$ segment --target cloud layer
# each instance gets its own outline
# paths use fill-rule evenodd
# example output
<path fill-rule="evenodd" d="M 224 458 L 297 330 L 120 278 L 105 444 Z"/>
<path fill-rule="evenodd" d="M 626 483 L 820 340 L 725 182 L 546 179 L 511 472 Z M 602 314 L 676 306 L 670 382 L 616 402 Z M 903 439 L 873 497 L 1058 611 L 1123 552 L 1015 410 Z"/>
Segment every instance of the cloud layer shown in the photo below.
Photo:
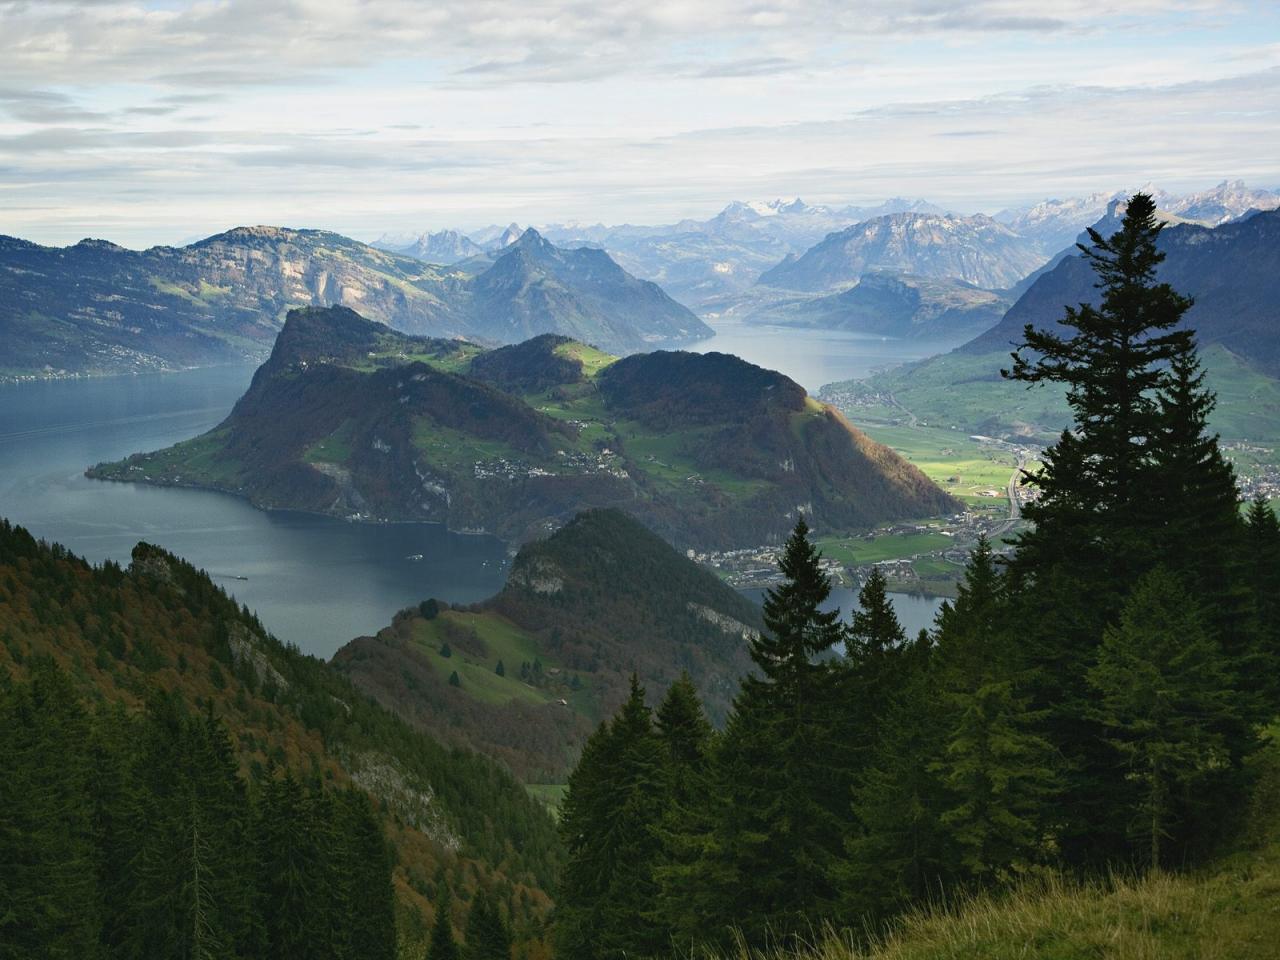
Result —
<path fill-rule="evenodd" d="M 1280 181 L 1280 16 L 1270 3 L 1149 0 L 766 0 L 689 2 L 456 0 L 263 0 L 0 2 L 0 231 L 60 243 L 95 234 L 135 245 L 185 239 L 243 221 L 329 226 L 358 235 L 452 224 L 579 219 L 649 222 L 712 211 L 731 198 L 799 193 L 812 200 L 861 201 L 907 193 L 974 210 L 1055 194 L 1157 181 L 1174 188 L 1239 176 L 1271 187 Z"/>

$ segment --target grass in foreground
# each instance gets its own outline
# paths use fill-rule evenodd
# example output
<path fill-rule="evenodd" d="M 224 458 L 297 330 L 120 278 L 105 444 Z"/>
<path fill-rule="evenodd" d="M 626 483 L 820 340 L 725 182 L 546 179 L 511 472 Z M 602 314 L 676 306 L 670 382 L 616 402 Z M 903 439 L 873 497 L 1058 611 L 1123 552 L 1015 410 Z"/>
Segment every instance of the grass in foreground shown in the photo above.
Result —
<path fill-rule="evenodd" d="M 1007 893 L 964 896 L 911 911 L 893 924 L 889 932 L 866 946 L 850 935 L 831 932 L 800 949 L 759 952 L 739 951 L 734 960 L 1280 960 L 1280 723 L 1268 729 L 1263 747 L 1252 760 L 1258 775 L 1240 850 L 1197 872 L 1114 876 L 1094 882 L 1078 882 L 1055 876 L 1031 880 Z"/>
<path fill-rule="evenodd" d="M 1273 845 L 1265 853 L 1237 860 L 1208 878 L 1165 874 L 1080 885 L 1057 879 L 1034 882 L 1002 897 L 981 896 L 912 913 L 899 922 L 894 932 L 869 948 L 859 948 L 847 937 L 831 935 L 812 949 L 772 955 L 779 960 L 1026 960 L 1265 960 L 1280 958 L 1280 849 Z"/>

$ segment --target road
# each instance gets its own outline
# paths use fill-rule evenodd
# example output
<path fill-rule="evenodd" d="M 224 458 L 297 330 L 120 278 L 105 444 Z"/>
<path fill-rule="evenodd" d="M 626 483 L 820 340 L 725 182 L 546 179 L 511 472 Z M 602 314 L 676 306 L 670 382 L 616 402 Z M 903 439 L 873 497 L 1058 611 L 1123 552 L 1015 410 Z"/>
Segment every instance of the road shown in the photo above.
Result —
<path fill-rule="evenodd" d="M 1000 539 L 1013 529 L 1021 517 L 1021 507 L 1017 489 L 1019 479 L 1028 461 L 1027 452 L 1023 449 L 1016 450 L 1017 464 L 1012 473 L 1007 485 L 1007 496 L 1009 500 L 1010 508 L 1009 518 L 993 527 L 990 533 L 990 539 L 994 542 Z"/>

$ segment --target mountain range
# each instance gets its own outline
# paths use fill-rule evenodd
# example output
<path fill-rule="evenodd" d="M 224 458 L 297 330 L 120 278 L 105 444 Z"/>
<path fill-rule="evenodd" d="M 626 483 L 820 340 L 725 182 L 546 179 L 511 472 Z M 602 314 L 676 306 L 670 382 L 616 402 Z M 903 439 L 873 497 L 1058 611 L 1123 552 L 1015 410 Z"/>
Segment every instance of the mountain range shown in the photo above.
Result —
<path fill-rule="evenodd" d="M 1173 222 L 1161 232 L 1157 245 L 1166 256 L 1156 275 L 1196 301 L 1185 316 L 1185 325 L 1196 330 L 1211 385 L 1220 394 L 1212 425 L 1230 439 L 1280 439 L 1280 308 L 1280 210 L 1253 213 L 1212 228 L 1189 222 Z M 994 434 L 1013 433 L 1053 436 L 1070 421 L 1062 391 L 1002 381 L 999 370 L 1010 365 L 1009 352 L 1021 341 L 1025 324 L 1052 330 L 1067 304 L 1096 303 L 1095 274 L 1082 255 L 1066 253 L 1034 280 L 997 324 L 954 351 L 877 375 L 862 383 L 833 384 L 823 390 L 823 397 L 892 397 L 896 404 L 928 422 Z M 1110 212 L 1096 226 L 1106 236 L 1116 228 L 1117 202 L 1113 201 Z"/>
<path fill-rule="evenodd" d="M 1133 190 L 1094 193 L 1084 197 L 1045 200 L 1030 207 L 1004 210 L 994 216 L 1016 233 L 1036 243 L 1041 253 L 1049 255 L 1072 245 L 1085 226 L 1102 219 L 1113 202 L 1126 200 Z M 1183 219 L 1195 221 L 1207 226 L 1216 226 L 1255 210 L 1269 210 L 1280 206 L 1280 193 L 1270 190 L 1249 188 L 1242 180 L 1224 181 L 1211 189 L 1180 195 L 1149 187 L 1140 188 L 1153 196 L 1159 209 Z"/>
<path fill-rule="evenodd" d="M 875 271 L 864 274 L 854 286 L 838 293 L 814 297 L 780 297 L 743 311 L 743 321 L 847 331 L 898 339 L 961 343 L 997 324 L 1012 302 L 999 294 L 952 279 L 921 277 L 887 271 Z"/>
<path fill-rule="evenodd" d="M 244 226 L 181 248 L 157 247 L 135 252 L 106 242 L 88 240 L 67 248 L 46 247 L 0 236 L 0 377 L 52 373 L 118 373 L 212 364 L 265 356 L 289 309 L 296 306 L 341 304 L 358 307 L 366 316 L 403 331 L 472 339 L 489 344 L 512 342 L 540 332 L 565 332 L 621 353 L 704 338 L 712 331 L 654 284 L 630 276 L 601 251 L 560 251 L 531 230 L 489 257 L 456 268 L 438 267 L 324 231 Z"/>
<path fill-rule="evenodd" d="M 931 278 L 957 280 L 989 291 L 1009 287 L 1042 264 L 1042 258 L 1027 241 L 989 217 L 925 213 L 897 213 L 868 220 L 832 234 L 800 256 L 786 260 L 761 275 L 759 283 L 788 290 L 823 292 L 852 286 L 867 272 L 890 270 Z"/>
<path fill-rule="evenodd" d="M 619 505 L 678 547 L 719 549 L 757 545 L 784 537 L 802 510 L 818 530 L 853 531 L 888 520 L 953 512 L 956 503 L 904 460 L 851 427 L 836 411 L 813 400 L 791 379 L 728 355 L 657 352 L 619 359 L 567 338 L 548 335 L 488 352 L 460 342 L 408 337 L 341 307 L 292 310 L 269 358 L 226 420 L 211 432 L 168 449 L 91 469 L 97 478 L 208 487 L 245 495 L 258 505 L 391 520 L 431 520 L 520 542 L 539 536 L 585 508 Z"/>
<path fill-rule="evenodd" d="M 433 600 L 401 612 L 377 636 L 354 639 L 333 657 L 333 665 L 381 704 L 438 737 L 498 759 L 526 783 L 563 783 L 587 736 L 625 700 L 633 672 L 656 699 L 686 670 L 692 676 L 713 722 L 723 723 L 741 677 L 751 671 L 747 637 L 761 629 L 761 609 L 621 511 L 606 509 L 581 513 L 546 539 L 525 544 L 514 559 L 508 581 L 500 593 L 483 603 L 457 607 Z"/>

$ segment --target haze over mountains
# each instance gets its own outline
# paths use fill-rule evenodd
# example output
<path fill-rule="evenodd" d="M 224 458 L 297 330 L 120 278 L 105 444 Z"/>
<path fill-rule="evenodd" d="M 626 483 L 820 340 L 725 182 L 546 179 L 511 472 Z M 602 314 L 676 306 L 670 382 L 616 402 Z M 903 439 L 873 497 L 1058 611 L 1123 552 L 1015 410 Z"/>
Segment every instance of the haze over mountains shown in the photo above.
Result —
<path fill-rule="evenodd" d="M 663 225 L 549 224 L 538 229 L 545 237 L 560 246 L 601 246 L 629 272 L 662 285 L 674 298 L 698 311 L 714 311 L 720 302 L 751 287 L 788 256 L 800 257 L 835 234 L 866 222 L 899 214 L 946 215 L 959 222 L 949 225 L 956 232 L 984 230 L 997 244 L 1008 245 L 1008 238 L 998 230 L 924 200 L 897 197 L 875 205 L 810 205 L 800 199 L 732 202 L 708 220 L 686 219 Z M 1014 246 L 1024 261 L 1032 254 L 1044 261 L 1071 244 L 1081 231 L 1104 215 L 1109 202 L 1129 195 L 1133 190 L 1118 190 L 1081 197 L 1045 200 L 1029 207 L 1005 209 L 991 217 L 1025 242 Z M 1280 193 L 1225 180 L 1213 188 L 1182 195 L 1155 190 L 1159 207 L 1179 216 L 1215 225 L 1254 209 L 1270 209 L 1280 205 Z M 927 268 L 931 246 L 919 246 L 923 259 L 913 259 L 909 250 L 892 251 L 892 262 L 868 262 L 869 269 L 895 268 L 914 275 L 964 280 L 989 286 L 990 276 Z M 410 246 L 431 246 L 425 238 L 456 233 L 447 231 L 415 238 L 384 235 L 375 245 L 412 255 Z M 490 246 L 511 233 L 511 227 L 490 226 L 469 236 L 477 246 Z M 956 254 L 952 262 L 963 265 L 965 257 Z M 854 283 L 858 270 L 852 277 L 835 283 Z M 1006 280 L 1009 272 L 998 272 L 998 279 Z"/>

